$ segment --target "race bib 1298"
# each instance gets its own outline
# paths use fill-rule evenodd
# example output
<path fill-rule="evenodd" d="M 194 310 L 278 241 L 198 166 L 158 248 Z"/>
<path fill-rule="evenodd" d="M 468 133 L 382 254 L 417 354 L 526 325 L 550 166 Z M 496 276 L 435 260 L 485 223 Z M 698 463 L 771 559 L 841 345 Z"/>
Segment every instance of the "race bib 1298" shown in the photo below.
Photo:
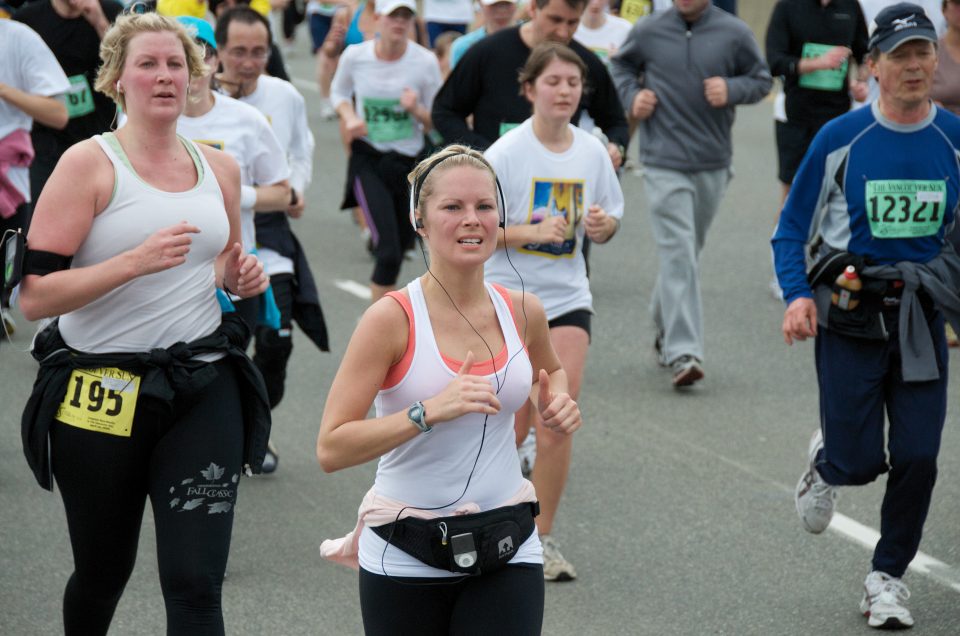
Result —
<path fill-rule="evenodd" d="M 414 134 L 413 121 L 410 114 L 400 106 L 400 99 L 387 99 L 367 97 L 363 99 L 364 118 L 367 124 L 368 138 L 375 143 L 397 141 L 412 138 Z"/>
<path fill-rule="evenodd" d="M 873 180 L 866 183 L 865 199 L 870 230 L 873 237 L 878 239 L 897 238 L 914 238 L 931 236 L 937 233 L 942 225 L 946 204 L 946 182 L 942 180 Z"/>
<path fill-rule="evenodd" d="M 55 419 L 69 425 L 91 431 L 126 437 L 131 435 L 132 424 L 140 385 L 140 376 L 117 368 L 99 368 L 95 369 L 77 369 L 72 372 L 64 398 L 58 409 Z"/>

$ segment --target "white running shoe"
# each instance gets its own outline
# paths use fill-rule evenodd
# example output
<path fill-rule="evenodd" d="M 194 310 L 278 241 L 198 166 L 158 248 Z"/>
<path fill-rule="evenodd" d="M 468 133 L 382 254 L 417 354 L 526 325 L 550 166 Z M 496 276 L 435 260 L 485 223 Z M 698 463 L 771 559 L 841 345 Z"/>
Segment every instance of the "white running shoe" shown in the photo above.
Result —
<path fill-rule="evenodd" d="M 801 477 L 796 487 L 795 496 L 796 509 L 804 527 L 809 533 L 820 534 L 828 527 L 834 514 L 835 502 L 838 496 L 837 489 L 824 481 L 816 469 L 814 464 L 817 453 L 823 446 L 822 432 L 818 429 L 812 437 L 809 448 L 809 467 Z"/>
<path fill-rule="evenodd" d="M 319 103 L 319 113 L 321 118 L 325 121 L 332 121 L 337 119 L 338 115 L 336 111 L 333 107 L 329 99 L 322 99 Z"/>
<path fill-rule="evenodd" d="M 544 573 L 544 580 L 549 581 L 562 582 L 576 579 L 576 572 L 573 566 L 564 558 L 559 549 L 559 544 L 553 539 L 551 535 L 541 535 L 540 539 L 543 547 Z"/>
<path fill-rule="evenodd" d="M 880 571 L 872 571 L 867 576 L 864 583 L 864 595 L 860 605 L 860 610 L 868 619 L 868 625 L 873 628 L 890 629 L 900 629 L 909 628 L 914 625 L 914 620 L 904 604 L 910 597 L 910 593 L 906 585 L 898 578 L 892 577 Z"/>
<path fill-rule="evenodd" d="M 522 474 L 525 478 L 529 479 L 532 473 L 536 458 L 536 441 L 535 430 L 532 426 L 518 449 L 518 454 L 520 461 L 521 470 Z"/>

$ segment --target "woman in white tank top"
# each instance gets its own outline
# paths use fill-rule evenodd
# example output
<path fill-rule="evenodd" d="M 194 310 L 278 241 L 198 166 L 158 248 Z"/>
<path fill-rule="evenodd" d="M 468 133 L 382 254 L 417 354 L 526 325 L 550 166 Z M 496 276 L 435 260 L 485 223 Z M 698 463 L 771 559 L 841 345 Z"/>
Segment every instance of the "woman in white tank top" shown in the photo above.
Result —
<path fill-rule="evenodd" d="M 33 252 L 62 263 L 42 270 L 25 266 L 20 303 L 27 319 L 59 316 L 59 335 L 76 358 L 92 364 L 51 370 L 56 351 L 41 360 L 41 375 L 55 373 L 64 387 L 56 396 L 56 417 L 34 419 L 34 426 L 48 427 L 51 470 L 63 497 L 76 567 L 64 594 L 65 633 L 105 634 L 134 562 L 144 506 L 148 496 L 153 505 L 161 586 L 167 607 L 168 633 L 223 634 L 220 591 L 230 538 L 237 481 L 246 457 L 249 411 L 244 395 L 258 390 L 266 404 L 262 380 L 226 330 L 214 293 L 219 285 L 245 298 L 264 292 L 268 281 L 257 258 L 241 250 L 239 170 L 232 157 L 177 136 L 177 120 L 184 108 L 190 78 L 204 73 L 203 53 L 176 20 L 153 14 L 121 16 L 103 37 L 96 89 L 111 96 L 128 116 L 122 130 L 81 142 L 66 151 L 38 200 L 28 239 L 27 264 Z M 267 414 L 253 428 L 270 430 Z"/>
<path fill-rule="evenodd" d="M 531 519 L 531 534 L 506 547 L 511 557 L 505 567 L 478 576 L 430 565 L 401 548 L 383 527 L 402 518 L 441 518 L 464 511 L 482 513 L 535 499 L 531 484 L 522 477 L 514 443 L 513 413 L 531 399 L 551 429 L 570 434 L 580 426 L 579 409 L 566 392 L 566 376 L 551 345 L 543 306 L 535 296 L 485 284 L 483 266 L 496 247 L 500 218 L 493 170 L 480 153 L 462 146 L 451 146 L 424 161 L 410 174 L 417 202 L 410 218 L 430 252 L 430 270 L 406 288 L 374 303 L 363 316 L 351 340 L 329 392 L 319 434 L 317 452 L 320 464 L 327 473 L 380 458 L 375 484 L 362 505 L 358 530 L 339 542 L 324 542 L 323 555 L 360 568 L 360 600 L 366 634 L 457 634 L 470 627 L 474 633 L 539 634 L 543 607 L 542 551 Z M 367 418 L 370 405 L 376 405 L 376 416 Z"/>

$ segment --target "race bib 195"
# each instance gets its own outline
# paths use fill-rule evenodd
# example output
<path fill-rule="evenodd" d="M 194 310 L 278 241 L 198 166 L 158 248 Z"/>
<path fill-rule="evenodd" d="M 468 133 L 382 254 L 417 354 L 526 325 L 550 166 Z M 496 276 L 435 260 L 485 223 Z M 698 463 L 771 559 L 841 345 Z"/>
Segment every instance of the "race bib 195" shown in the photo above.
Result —
<path fill-rule="evenodd" d="M 58 409 L 55 418 L 65 424 L 91 431 L 126 437 L 131 435 L 132 424 L 140 385 L 140 376 L 117 368 L 100 368 L 96 369 L 77 369 L 72 372 L 64 398 Z"/>
<path fill-rule="evenodd" d="M 865 199 L 870 230 L 874 238 L 882 239 L 893 238 L 914 238 L 935 235 L 941 227 L 946 206 L 946 182 L 942 180 L 875 180 L 866 182 Z"/>

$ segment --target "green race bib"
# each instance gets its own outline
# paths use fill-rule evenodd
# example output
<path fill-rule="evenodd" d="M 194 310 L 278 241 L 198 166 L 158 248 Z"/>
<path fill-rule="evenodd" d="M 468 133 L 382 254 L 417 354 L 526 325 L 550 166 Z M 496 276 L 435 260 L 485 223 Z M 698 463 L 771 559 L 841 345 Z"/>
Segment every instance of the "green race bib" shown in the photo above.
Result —
<path fill-rule="evenodd" d="M 842 90 L 847 73 L 848 61 L 845 60 L 840 68 L 820 70 L 801 75 L 798 82 L 800 87 L 810 89 L 836 92 Z M 804 59 L 817 58 L 836 46 L 808 42 L 803 45 L 801 56 Z"/>
<path fill-rule="evenodd" d="M 946 207 L 946 182 L 942 180 L 926 181 L 904 180 L 867 181 L 865 198 L 871 234 L 877 239 L 926 237 L 936 234 L 941 227 Z"/>
<path fill-rule="evenodd" d="M 95 108 L 91 89 L 86 76 L 82 74 L 78 74 L 68 78 L 71 85 L 65 95 L 66 99 L 66 104 L 69 120 L 92 113 Z"/>
<path fill-rule="evenodd" d="M 409 113 L 401 107 L 399 99 L 379 98 L 367 98 L 363 99 L 364 118 L 367 124 L 368 138 L 375 143 L 389 142 L 412 138 L 414 134 L 413 120 Z"/>

